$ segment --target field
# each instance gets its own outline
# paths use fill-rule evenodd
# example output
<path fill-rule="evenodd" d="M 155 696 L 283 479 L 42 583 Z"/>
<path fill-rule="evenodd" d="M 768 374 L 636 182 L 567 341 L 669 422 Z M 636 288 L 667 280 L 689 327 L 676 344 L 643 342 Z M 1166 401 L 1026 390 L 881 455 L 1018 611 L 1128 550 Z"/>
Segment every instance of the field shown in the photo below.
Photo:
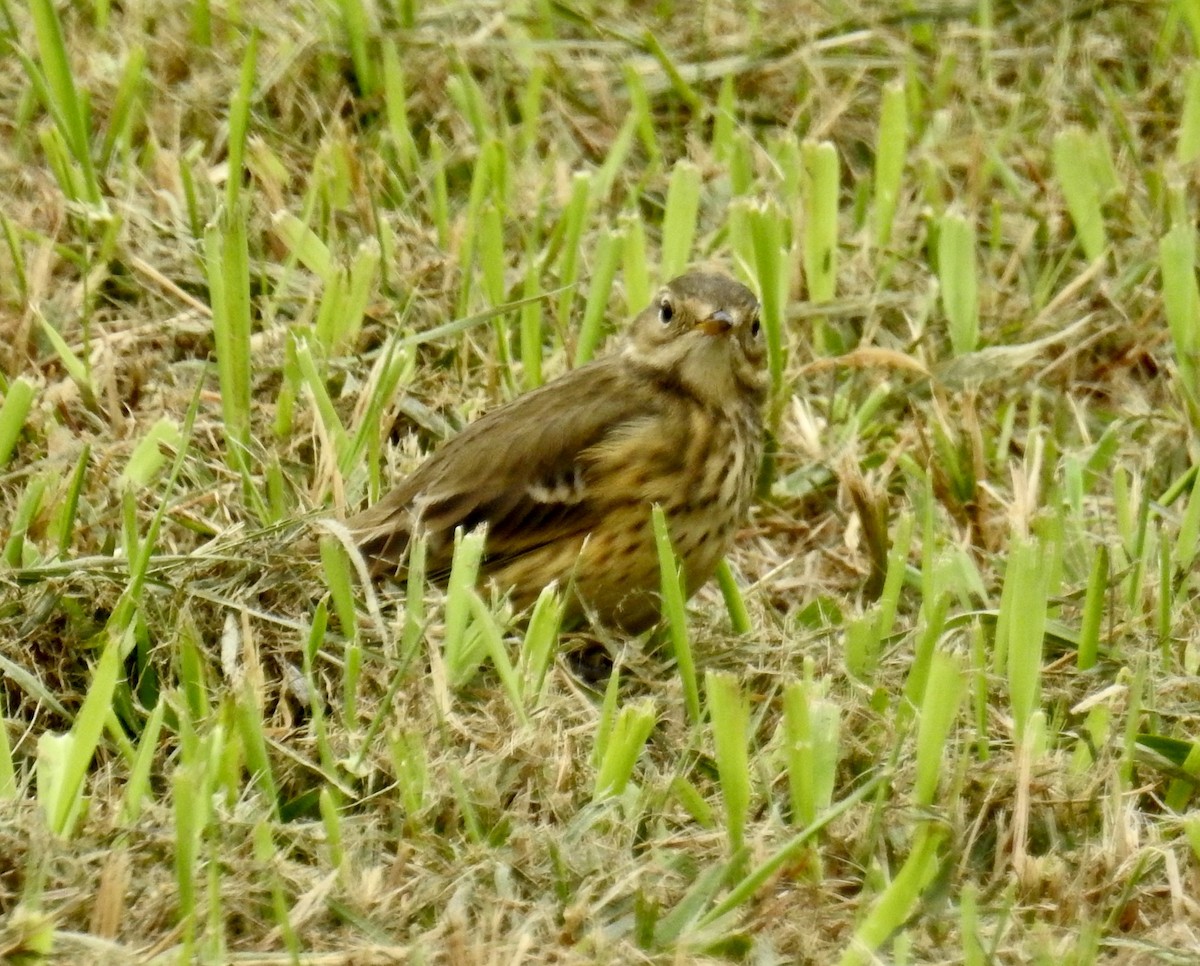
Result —
<path fill-rule="evenodd" d="M 7 962 L 414 963 L 1192 964 L 1200 952 L 1200 320 L 1195 229 L 1200 153 L 1200 4 L 1189 0 L 952 3 L 782 0 L 673 2 L 316 0 L 307 3 L 0 0 L 0 960 Z M 527 621 L 472 584 L 469 539 L 448 593 L 411 570 L 406 583 L 371 583 L 337 526 L 475 416 L 611 348 L 661 282 L 692 264 L 728 271 L 761 295 L 772 388 L 760 494 L 724 571 L 650 637 L 558 633 L 553 595 Z"/>

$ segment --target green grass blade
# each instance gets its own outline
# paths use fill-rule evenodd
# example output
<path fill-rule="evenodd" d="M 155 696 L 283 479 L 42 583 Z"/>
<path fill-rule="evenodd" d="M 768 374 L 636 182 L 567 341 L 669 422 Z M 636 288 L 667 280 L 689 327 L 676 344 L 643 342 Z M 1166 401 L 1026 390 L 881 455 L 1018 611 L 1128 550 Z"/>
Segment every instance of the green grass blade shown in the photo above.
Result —
<path fill-rule="evenodd" d="M 575 366 L 579 367 L 590 361 L 603 338 L 605 322 L 609 314 L 609 302 L 621 252 L 620 237 L 614 232 L 605 229 L 599 236 L 593 261 L 592 276 L 576 347 Z"/>
<path fill-rule="evenodd" d="M 761 298 L 761 322 L 766 342 L 772 394 L 775 399 L 782 398 L 783 375 L 786 364 L 785 343 L 787 295 L 790 282 L 786 255 L 784 251 L 784 218 L 774 205 L 755 205 L 748 210 L 747 230 L 752 240 L 752 249 Z"/>
<path fill-rule="evenodd" d="M 408 667 L 416 653 L 425 629 L 426 546 L 424 538 L 418 535 L 411 540 L 408 548 L 404 630 L 401 638 L 400 655 L 400 667 L 403 671 Z"/>
<path fill-rule="evenodd" d="M 1190 165 L 1200 158 L 1200 64 L 1193 63 L 1187 70 L 1185 80 L 1185 91 L 1176 149 L 1176 159 L 1181 166 Z"/>
<path fill-rule="evenodd" d="M 745 831 L 751 796 L 751 781 L 748 751 L 749 729 L 749 704 L 736 678 L 731 673 L 708 670 L 705 690 L 720 787 L 725 806 L 728 846 L 731 857 L 740 854 L 745 844 Z"/>
<path fill-rule="evenodd" d="M 716 863 L 708 866 L 692 883 L 683 897 L 670 912 L 661 918 L 654 929 L 653 938 L 655 945 L 660 948 L 668 948 L 677 944 L 686 944 L 686 930 L 694 925 L 714 899 L 721 887 L 730 876 L 732 862 L 724 864 Z"/>
<path fill-rule="evenodd" d="M 726 75 L 722 80 L 715 106 L 712 111 L 713 124 L 710 144 L 714 157 L 721 161 L 726 161 L 732 156 L 736 121 L 736 95 L 732 75 Z"/>
<path fill-rule="evenodd" d="M 121 813 L 121 822 L 127 827 L 135 823 L 141 813 L 142 803 L 146 796 L 151 790 L 150 776 L 155 757 L 161 750 L 158 746 L 158 741 L 167 708 L 167 701 L 160 699 L 151 712 L 138 738 L 136 755 L 122 796 Z"/>
<path fill-rule="evenodd" d="M 0 284 L 12 286 L 17 304 L 25 304 L 29 300 L 29 281 L 23 246 L 15 224 L 4 212 L 0 210 L 0 229 L 3 233 L 10 259 L 11 275 Z"/>
<path fill-rule="evenodd" d="M 142 94 L 147 82 L 146 71 L 147 55 L 145 45 L 138 44 L 128 52 L 101 147 L 99 166 L 102 171 L 108 169 L 117 146 L 123 139 L 127 139 L 136 117 Z"/>
<path fill-rule="evenodd" d="M 279 793 L 267 749 L 266 729 L 260 697 L 247 681 L 235 705 L 235 718 L 247 769 L 264 797 L 272 815 L 278 817 Z"/>
<path fill-rule="evenodd" d="M 477 664 L 476 643 L 468 637 L 467 626 L 472 610 L 471 600 L 476 583 L 483 554 L 485 534 L 480 530 L 464 532 L 459 527 L 455 533 L 455 543 L 449 580 L 447 585 L 443 650 L 448 679 L 452 686 L 459 686 L 473 674 Z"/>
<path fill-rule="evenodd" d="M 231 102 L 229 111 L 228 168 L 226 183 L 225 210 L 231 212 L 237 212 L 242 222 L 241 232 L 244 236 L 246 212 L 241 207 L 240 196 L 244 171 L 244 156 L 256 73 L 259 36 L 258 31 L 251 31 L 243 59 L 238 88 Z"/>
<path fill-rule="evenodd" d="M 519 313 L 520 353 L 525 389 L 532 389 L 542 385 L 543 331 L 543 316 L 542 293 L 536 265 L 531 259 L 527 266 L 522 292 L 524 304 Z"/>
<path fill-rule="evenodd" d="M 1009 600 L 1012 611 L 1008 619 L 1009 635 L 1007 669 L 1009 692 L 1017 738 L 1020 744 L 1027 727 L 1039 705 L 1041 689 L 1042 661 L 1047 601 L 1052 591 L 1050 584 L 1055 566 L 1053 559 L 1057 549 L 1055 545 L 1040 541 L 1022 540 L 1015 545 L 1013 561 L 1005 580 L 1015 580 L 1015 588 Z"/>
<path fill-rule="evenodd" d="M 644 223 L 641 217 L 635 214 L 622 215 L 621 224 L 623 237 L 622 268 L 626 298 L 626 311 L 629 316 L 637 315 L 650 301 L 652 291 L 649 270 L 647 266 L 647 249 Z"/>
<path fill-rule="evenodd" d="M 739 635 L 749 634 L 753 627 L 740 587 L 727 559 L 721 559 L 715 574 L 730 618 L 732 633 Z"/>
<path fill-rule="evenodd" d="M 361 0 L 337 0 L 337 7 L 340 14 L 341 25 L 350 53 L 358 88 L 362 96 L 372 98 L 380 88 L 375 56 L 370 42 L 375 31 L 375 25 L 371 23 L 371 12 Z"/>
<path fill-rule="evenodd" d="M 832 143 L 805 141 L 802 148 L 803 176 L 803 259 L 806 284 L 810 301 L 818 304 L 830 301 L 836 293 L 838 234 L 839 165 L 836 149 Z"/>
<path fill-rule="evenodd" d="M 353 583 L 349 559 L 340 541 L 330 536 L 322 536 L 319 540 L 319 550 L 326 584 L 334 605 L 334 611 L 338 616 L 343 636 L 350 641 L 356 640 L 358 633 L 358 623 L 353 591 Z"/>
<path fill-rule="evenodd" d="M 1063 192 L 1079 241 L 1088 260 L 1095 260 L 1103 254 L 1107 244 L 1107 236 L 1102 208 L 1102 203 L 1107 187 L 1104 177 L 1098 177 L 1098 157 L 1101 151 L 1101 142 L 1093 135 L 1078 127 L 1071 127 L 1056 134 L 1053 146 L 1053 158 L 1056 177 Z"/>
<path fill-rule="evenodd" d="M 523 694 L 526 701 L 533 699 L 535 707 L 542 704 L 547 674 L 556 654 L 558 638 L 565 604 L 556 586 L 549 585 L 543 589 L 533 607 L 520 653 L 519 666 Z"/>
<path fill-rule="evenodd" d="M 939 224 L 938 247 L 938 273 L 941 289 L 942 307 L 946 317 L 952 350 L 956 356 L 972 352 L 978 347 L 979 331 L 979 285 L 974 221 L 957 212 L 950 212 L 943 216 Z"/>
<path fill-rule="evenodd" d="M 201 844 L 209 819 L 209 803 L 211 782 L 207 773 L 207 763 L 201 756 L 176 767 L 172 780 L 172 795 L 174 810 L 174 832 L 173 851 L 178 897 L 178 915 L 183 924 L 183 945 L 185 951 L 192 946 L 196 926 L 197 911 L 196 891 L 197 869 Z"/>
<path fill-rule="evenodd" d="M 963 691 L 964 679 L 963 668 L 955 655 L 939 651 L 933 654 L 924 695 L 921 700 L 917 742 L 917 772 L 914 787 L 914 798 L 918 806 L 931 807 L 934 803 L 939 780 L 945 770 L 945 762 L 957 760 L 953 747 L 948 745 L 949 732 L 957 715 Z"/>
<path fill-rule="evenodd" d="M 909 123 L 907 107 L 907 95 L 903 80 L 896 80 L 884 85 L 881 102 L 874 172 L 874 243 L 881 248 L 886 247 L 891 239 L 895 215 L 900 196 L 901 182 L 909 142 Z"/>
<path fill-rule="evenodd" d="M 638 135 L 652 168 L 657 166 L 661 161 L 661 154 L 652 106 L 641 75 L 632 63 L 628 62 L 624 65 L 623 75 L 630 103 L 630 109 L 627 123 L 631 122 Z"/>
<path fill-rule="evenodd" d="M 684 691 L 685 703 L 691 722 L 701 721 L 701 709 L 698 680 L 688 632 L 684 593 L 681 573 L 672 545 L 666 517 L 661 507 L 656 504 L 652 510 L 652 522 L 660 570 L 662 610 Z"/>
<path fill-rule="evenodd" d="M 534 63 L 530 69 L 527 81 L 522 87 L 518 101 L 521 119 L 520 129 L 518 133 L 520 155 L 525 158 L 532 158 L 539 141 L 542 119 L 544 115 L 544 96 L 547 77 L 551 73 L 547 64 L 539 61 Z"/>
<path fill-rule="evenodd" d="M 251 352 L 250 345 L 251 331 L 250 284 L 246 213 L 241 206 L 223 208 L 205 232 L 206 269 L 213 316 L 213 323 L 224 430 L 227 444 L 226 457 L 231 467 L 243 475 L 249 488 L 251 429 Z"/>
<path fill-rule="evenodd" d="M 287 246 L 292 257 L 298 260 L 307 269 L 317 275 L 328 284 L 334 270 L 333 258 L 328 246 L 315 229 L 291 212 L 281 211 L 275 213 L 271 221 L 273 233 Z"/>
<path fill-rule="evenodd" d="M 649 698 L 623 707 L 617 715 L 611 732 L 606 738 L 596 777 L 592 799 L 594 801 L 623 794 L 657 719 L 654 703 Z"/>
<path fill-rule="evenodd" d="M 342 424 L 332 400 L 328 394 L 318 368 L 317 362 L 307 341 L 299 338 L 295 343 L 295 355 L 299 370 L 308 388 L 326 437 L 332 444 L 339 468 L 351 462 L 353 442 Z"/>
<path fill-rule="evenodd" d="M 857 930 L 849 946 L 838 961 L 839 966 L 857 966 L 874 962 L 876 952 L 882 943 L 907 920 L 916 906 L 922 892 L 936 873 L 938 865 L 938 849 L 946 834 L 946 830 L 932 826 L 924 826 L 919 832 L 908 858 L 895 877 L 873 905 Z"/>
<path fill-rule="evenodd" d="M 663 70 L 673 90 L 689 107 L 693 112 L 702 113 L 704 109 L 703 99 L 686 80 L 681 72 L 654 33 L 648 30 L 642 34 L 642 42 L 649 53 L 656 59 Z"/>
<path fill-rule="evenodd" d="M 2 719 L 0 719 L 0 802 L 12 801 L 16 799 L 18 789 L 11 745 L 8 738 L 7 727 Z"/>
<path fill-rule="evenodd" d="M 394 39 L 384 38 L 382 49 L 383 89 L 387 121 L 397 165 L 406 176 L 411 177 L 419 164 L 419 152 L 410 126 L 406 87 L 406 79 L 401 63 L 397 45 Z"/>
<path fill-rule="evenodd" d="M 1200 290 L 1197 286 L 1195 228 L 1189 224 L 1175 224 L 1159 242 L 1159 260 L 1162 283 L 1164 311 L 1172 338 L 1175 358 L 1184 387 L 1193 400 L 1200 400 Z"/>
<path fill-rule="evenodd" d="M 35 386 L 22 376 L 9 382 L 3 402 L 0 406 L 0 468 L 7 466 L 23 429 L 35 396 Z"/>
<path fill-rule="evenodd" d="M 1109 574 L 1110 568 L 1108 547 L 1102 543 L 1096 550 L 1086 592 L 1080 631 L 1077 661 L 1077 667 L 1081 670 L 1086 670 L 1095 666 L 1098 654 L 1099 642 L 1109 589 Z"/>
<path fill-rule="evenodd" d="M 1190 572 L 1200 546 L 1200 468 L 1194 472 L 1186 507 L 1177 534 L 1174 549 L 1174 557 L 1177 569 L 1181 572 Z"/>
<path fill-rule="evenodd" d="M 689 161 L 679 161 L 673 168 L 667 192 L 662 227 L 661 260 L 661 275 L 664 282 L 684 272 L 688 266 L 694 241 L 699 208 L 701 188 L 701 176 L 698 168 Z"/>
<path fill-rule="evenodd" d="M 51 0 L 30 0 L 30 7 L 48 102 L 47 106 L 81 174 L 87 202 L 100 204 L 102 197 L 92 157 L 85 100 L 76 86 L 56 6 Z"/>
<path fill-rule="evenodd" d="M 145 434 L 135 447 L 125 468 L 118 479 L 121 484 L 143 489 L 149 486 L 166 463 L 167 459 L 163 451 L 164 446 L 168 451 L 178 451 L 184 441 L 178 422 L 165 415 L 157 421 Z"/>
<path fill-rule="evenodd" d="M 96 397 L 90 366 L 87 361 L 74 352 L 60 333 L 43 317 L 39 315 L 39 320 L 43 333 L 55 351 L 64 368 L 79 388 L 87 405 L 94 406 Z"/>
<path fill-rule="evenodd" d="M 809 679 L 802 682 L 789 682 L 784 691 L 783 702 L 786 743 L 786 763 L 793 825 L 811 825 L 831 804 L 839 755 L 840 707 L 824 696 L 824 689 Z"/>
<path fill-rule="evenodd" d="M 815 821 L 794 835 L 769 858 L 753 869 L 738 882 L 725 898 L 700 919 L 698 926 L 702 928 L 719 920 L 747 902 L 764 886 L 770 882 L 805 850 L 809 848 L 812 839 L 825 827 L 878 790 L 888 776 L 880 774 L 872 777 L 824 813 Z"/>
<path fill-rule="evenodd" d="M 561 294 L 557 304 L 556 313 L 559 324 L 563 331 L 567 331 L 573 300 L 573 289 L 579 279 L 579 249 L 592 198 L 592 176 L 584 172 L 577 172 L 572 179 L 571 195 L 555 233 L 561 232 L 561 247 L 558 268 Z"/>
<path fill-rule="evenodd" d="M 106 722 L 112 710 L 112 702 L 118 678 L 123 647 L 127 640 L 115 634 L 109 634 L 99 660 L 96 665 L 82 705 L 76 717 L 65 748 L 65 757 L 54 792 L 45 802 L 49 826 L 56 835 L 68 837 L 77 814 L 85 777 L 93 758 Z M 39 780 L 39 798 L 42 785 Z M 42 753 L 39 742 L 39 759 Z"/>
<path fill-rule="evenodd" d="M 525 707 L 521 682 L 510 660 L 505 648 L 501 631 L 495 616 L 473 587 L 467 590 L 474 625 L 480 632 L 484 649 L 490 658 L 515 715 L 521 724 L 527 725 L 529 720 Z"/>
<path fill-rule="evenodd" d="M 614 185 L 627 169 L 629 156 L 632 149 L 637 119 L 635 115 L 629 115 L 620 129 L 602 165 L 595 174 L 592 186 L 592 196 L 597 199 L 606 199 L 611 195 Z"/>
<path fill-rule="evenodd" d="M 52 522 L 50 534 L 60 558 L 66 558 L 74 538 L 77 515 L 91 457 L 91 445 L 85 445 L 80 454 L 68 483 L 65 496 L 62 500 Z"/>

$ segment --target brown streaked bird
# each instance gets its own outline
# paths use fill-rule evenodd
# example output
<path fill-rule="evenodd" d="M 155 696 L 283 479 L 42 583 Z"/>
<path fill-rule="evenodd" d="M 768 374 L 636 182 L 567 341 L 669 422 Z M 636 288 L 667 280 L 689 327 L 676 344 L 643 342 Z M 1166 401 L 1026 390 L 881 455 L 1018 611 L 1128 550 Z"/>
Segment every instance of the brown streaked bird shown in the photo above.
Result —
<path fill-rule="evenodd" d="M 758 303 L 750 289 L 721 274 L 690 272 L 670 281 L 635 319 L 623 347 L 489 412 L 439 448 L 393 490 L 346 522 L 376 575 L 400 570 L 411 533 L 418 530 L 426 536 L 428 572 L 443 582 L 450 568 L 455 528 L 487 525 L 481 577 L 510 592 L 517 607 L 528 606 L 552 580 L 569 589 L 568 617 L 586 614 L 604 625 L 635 633 L 659 620 L 659 567 L 651 523 L 651 505 L 662 505 L 689 597 L 711 577 L 748 512 L 762 455 L 762 405 L 767 391 Z"/>

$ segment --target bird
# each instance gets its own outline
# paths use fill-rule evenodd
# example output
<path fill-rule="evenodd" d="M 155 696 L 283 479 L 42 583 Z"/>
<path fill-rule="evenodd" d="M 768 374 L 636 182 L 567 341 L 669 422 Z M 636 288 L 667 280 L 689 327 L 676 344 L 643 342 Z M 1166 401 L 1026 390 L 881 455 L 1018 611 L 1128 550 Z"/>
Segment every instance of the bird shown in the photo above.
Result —
<path fill-rule="evenodd" d="M 411 535 L 425 536 L 427 574 L 442 585 L 449 574 L 456 528 L 486 527 L 480 583 L 493 582 L 519 608 L 527 608 L 552 581 L 565 592 L 564 622 L 588 621 L 635 635 L 660 621 L 660 568 L 652 526 L 652 506 L 662 506 L 688 598 L 712 576 L 747 516 L 756 486 L 763 449 L 762 409 L 768 389 L 759 303 L 751 289 L 723 274 L 693 270 L 668 281 L 633 321 L 621 347 L 489 411 L 439 447 L 381 499 L 344 522 L 375 577 L 402 575 Z"/>

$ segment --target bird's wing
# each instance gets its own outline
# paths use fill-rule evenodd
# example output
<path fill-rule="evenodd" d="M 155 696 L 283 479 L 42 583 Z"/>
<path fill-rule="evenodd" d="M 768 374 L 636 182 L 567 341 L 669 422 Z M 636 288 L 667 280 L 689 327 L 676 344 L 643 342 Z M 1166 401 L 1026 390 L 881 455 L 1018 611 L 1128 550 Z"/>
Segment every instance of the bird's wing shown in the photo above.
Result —
<path fill-rule="evenodd" d="M 640 431 L 663 405 L 652 386 L 609 358 L 580 369 L 520 397 L 480 418 L 430 456 L 415 472 L 373 506 L 346 522 L 378 569 L 396 568 L 413 529 L 418 526 L 428 536 L 427 559 L 431 575 L 449 568 L 455 527 L 488 526 L 487 563 L 496 564 L 511 560 L 560 538 L 594 530 L 614 498 L 597 493 L 591 473 L 595 453 L 611 454 L 613 441 Z"/>

